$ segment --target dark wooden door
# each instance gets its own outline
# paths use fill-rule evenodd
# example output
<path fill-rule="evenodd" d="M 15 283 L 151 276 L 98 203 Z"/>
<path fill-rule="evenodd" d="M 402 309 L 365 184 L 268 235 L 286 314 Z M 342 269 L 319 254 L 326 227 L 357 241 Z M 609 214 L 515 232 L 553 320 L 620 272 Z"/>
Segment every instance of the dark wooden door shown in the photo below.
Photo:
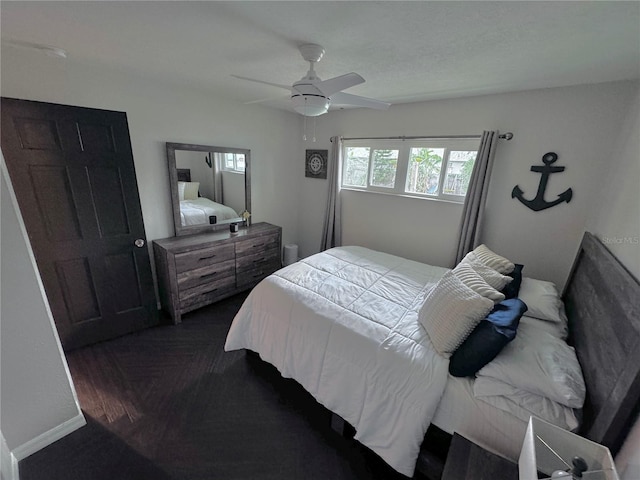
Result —
<path fill-rule="evenodd" d="M 158 322 L 157 307 L 140 205 L 126 113 L 5 98 L 1 99 L 1 144 L 3 153 L 63 347 L 68 350 L 145 328 Z"/>

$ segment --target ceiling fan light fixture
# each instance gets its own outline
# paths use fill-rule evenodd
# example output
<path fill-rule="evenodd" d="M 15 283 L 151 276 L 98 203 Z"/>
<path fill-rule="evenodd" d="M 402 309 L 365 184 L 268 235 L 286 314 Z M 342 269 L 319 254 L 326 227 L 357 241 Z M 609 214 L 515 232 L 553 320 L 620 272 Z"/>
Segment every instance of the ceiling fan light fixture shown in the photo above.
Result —
<path fill-rule="evenodd" d="M 293 109 L 298 113 L 304 116 L 308 116 L 313 117 L 321 115 L 327 112 L 331 101 L 325 97 L 313 95 L 297 95 L 292 97 Z"/>
<path fill-rule="evenodd" d="M 342 92 L 347 89 L 365 82 L 364 78 L 354 72 L 323 80 L 316 75 L 313 65 L 318 62 L 324 54 L 324 49 L 318 44 L 305 44 L 299 46 L 300 53 L 310 64 L 307 74 L 291 86 L 235 75 L 232 76 L 240 79 L 268 85 L 289 90 L 291 94 L 291 103 L 294 111 L 306 117 L 316 117 L 327 113 L 330 104 L 345 105 L 386 110 L 390 105 L 389 103 Z M 256 103 L 264 100 L 259 100 L 245 103 Z"/>

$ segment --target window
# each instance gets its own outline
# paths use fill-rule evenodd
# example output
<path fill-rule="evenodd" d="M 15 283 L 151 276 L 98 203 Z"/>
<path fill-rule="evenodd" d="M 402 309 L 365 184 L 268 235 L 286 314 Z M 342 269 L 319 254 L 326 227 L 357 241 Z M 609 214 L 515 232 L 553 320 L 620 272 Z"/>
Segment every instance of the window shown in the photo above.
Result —
<path fill-rule="evenodd" d="M 353 140 L 344 142 L 342 188 L 449 200 L 459 202 L 464 201 L 479 146 L 479 139 L 464 139 L 385 140 Z"/>
<path fill-rule="evenodd" d="M 223 170 L 245 173 L 245 153 L 234 153 L 226 152 L 222 154 L 223 156 Z"/>

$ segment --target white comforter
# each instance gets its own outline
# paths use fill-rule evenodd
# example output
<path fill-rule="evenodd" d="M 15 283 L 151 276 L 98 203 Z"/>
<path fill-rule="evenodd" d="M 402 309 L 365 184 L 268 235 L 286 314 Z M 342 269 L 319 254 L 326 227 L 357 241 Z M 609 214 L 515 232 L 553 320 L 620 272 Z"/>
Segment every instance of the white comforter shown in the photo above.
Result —
<path fill-rule="evenodd" d="M 209 224 L 209 216 L 213 215 L 217 216 L 217 222 L 240 217 L 233 208 L 227 206 L 213 201 L 205 197 L 199 197 L 196 199 L 180 201 L 181 225 L 186 226 L 205 224 Z"/>
<path fill-rule="evenodd" d="M 412 477 L 422 440 L 434 414 L 447 380 L 448 361 L 437 355 L 417 317 L 425 296 L 447 269 L 434 267 L 359 247 L 339 247 L 307 258 L 280 270 L 255 287 L 234 319 L 226 341 L 225 350 L 248 349 L 258 352 L 262 359 L 274 365 L 283 376 L 295 379 L 322 404 L 352 424 L 357 432 L 355 438 L 375 452 L 397 471 Z"/>

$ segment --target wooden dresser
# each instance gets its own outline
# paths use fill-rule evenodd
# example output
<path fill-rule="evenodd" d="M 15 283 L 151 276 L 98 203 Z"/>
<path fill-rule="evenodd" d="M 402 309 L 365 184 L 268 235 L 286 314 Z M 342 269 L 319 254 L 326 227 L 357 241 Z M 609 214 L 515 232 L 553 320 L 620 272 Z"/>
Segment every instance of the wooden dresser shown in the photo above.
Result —
<path fill-rule="evenodd" d="M 180 323 L 182 314 L 191 311 L 253 287 L 261 280 L 281 267 L 281 228 L 267 223 L 258 223 L 248 227 L 241 227 L 238 233 L 233 234 L 226 230 L 186 236 L 173 237 L 154 241 L 153 246 L 162 308 L 172 319 L 174 323 Z"/>

